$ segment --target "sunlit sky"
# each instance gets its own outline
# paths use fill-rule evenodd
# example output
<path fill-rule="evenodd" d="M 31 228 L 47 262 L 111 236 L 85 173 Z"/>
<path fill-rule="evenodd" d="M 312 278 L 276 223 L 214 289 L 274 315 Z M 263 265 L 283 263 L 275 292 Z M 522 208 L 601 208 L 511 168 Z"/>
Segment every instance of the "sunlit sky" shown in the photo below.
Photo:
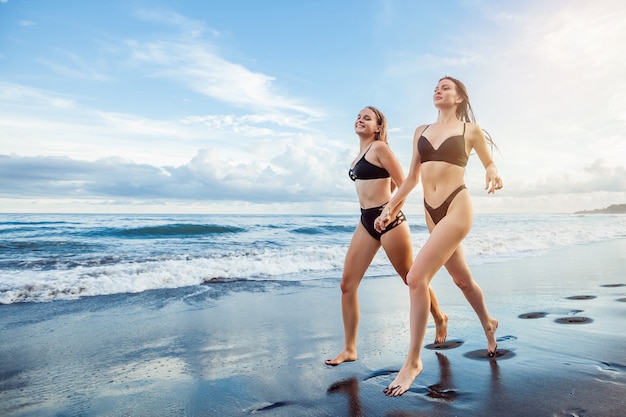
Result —
<path fill-rule="evenodd" d="M 470 158 L 466 178 L 477 213 L 568 213 L 626 202 L 626 2 L 619 0 L 507 0 L 431 1 L 427 0 L 205 1 L 165 1 L 131 0 L 92 1 L 0 0 L 0 212 L 289 213 L 356 213 L 358 209 L 354 186 L 346 171 L 358 151 L 358 139 L 352 128 L 357 113 L 367 104 L 380 108 L 389 119 L 390 145 L 408 173 L 414 127 L 437 120 L 431 94 L 439 78 L 449 74 L 465 82 L 479 124 L 490 133 L 500 150 L 494 156 L 505 186 L 498 195 L 488 197 L 484 190 L 484 170 L 475 154 Z M 417 187 L 404 210 L 421 214 L 422 193 Z"/>

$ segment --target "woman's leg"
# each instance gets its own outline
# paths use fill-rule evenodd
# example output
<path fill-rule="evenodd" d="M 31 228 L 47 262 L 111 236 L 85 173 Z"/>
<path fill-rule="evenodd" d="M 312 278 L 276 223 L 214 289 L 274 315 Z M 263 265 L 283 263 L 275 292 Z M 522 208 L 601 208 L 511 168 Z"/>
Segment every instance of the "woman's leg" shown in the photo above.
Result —
<path fill-rule="evenodd" d="M 447 262 L 445 266 L 452 277 L 455 283 L 461 290 L 468 301 L 476 313 L 480 321 L 486 335 L 488 344 L 488 351 L 490 356 L 494 356 L 497 346 L 495 335 L 498 325 L 498 321 L 491 317 L 486 306 L 481 288 L 473 278 L 460 245 Z"/>
<path fill-rule="evenodd" d="M 436 334 L 434 342 L 437 343 L 444 343 L 447 337 L 447 330 L 448 316 L 440 308 L 433 288 L 429 286 L 430 312 L 433 317 L 436 327 Z"/>
<path fill-rule="evenodd" d="M 381 238 L 381 242 L 387 256 L 397 272 L 406 284 L 407 276 L 413 263 L 412 246 L 410 235 L 409 223 L 405 222 L 384 234 Z M 446 340 L 447 334 L 447 325 L 448 317 L 439 307 L 438 302 L 433 289 L 429 286 L 430 302 L 430 311 L 436 326 L 436 332 L 435 343 L 442 343 Z"/>
<path fill-rule="evenodd" d="M 409 389 L 414 380 L 422 372 L 422 363 L 420 355 L 427 323 L 429 307 L 431 302 L 429 288 L 430 280 L 449 258 L 469 231 L 471 226 L 471 211 L 467 214 L 460 210 L 457 216 L 446 216 L 435 228 L 427 216 L 427 221 L 431 234 L 417 256 L 408 275 L 407 281 L 409 286 L 411 303 L 410 314 L 410 327 L 411 337 L 409 349 L 405 363 L 395 379 L 385 390 L 385 394 L 389 396 L 400 396 Z"/>
<path fill-rule="evenodd" d="M 355 361 L 357 357 L 356 338 L 359 319 L 358 287 L 366 271 L 377 252 L 380 247 L 380 242 L 372 237 L 365 229 L 363 225 L 359 223 L 354 233 L 345 258 L 344 269 L 340 286 L 342 294 L 341 298 L 343 322 L 344 326 L 344 350 L 337 355 L 334 359 L 325 361 L 326 364 L 334 366 L 346 362 Z"/>

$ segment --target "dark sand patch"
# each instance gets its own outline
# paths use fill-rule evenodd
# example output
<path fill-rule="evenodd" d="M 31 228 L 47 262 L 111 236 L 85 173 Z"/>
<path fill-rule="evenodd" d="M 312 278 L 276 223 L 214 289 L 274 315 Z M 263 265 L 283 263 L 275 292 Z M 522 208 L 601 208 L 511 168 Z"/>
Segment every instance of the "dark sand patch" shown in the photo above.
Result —
<path fill-rule="evenodd" d="M 425 345 L 424 348 L 432 350 L 445 350 L 457 348 L 461 346 L 464 342 L 465 341 L 459 340 L 449 340 L 442 343 L 434 343 Z"/>
<path fill-rule="evenodd" d="M 545 316 L 549 313 L 545 312 L 532 312 L 528 313 L 521 314 L 517 317 L 524 319 L 534 319 L 546 317 Z"/>
<path fill-rule="evenodd" d="M 555 319 L 555 322 L 561 324 L 581 324 L 592 323 L 593 319 L 587 317 L 577 316 L 575 317 L 564 317 Z"/>
<path fill-rule="evenodd" d="M 575 295 L 577 296 L 572 296 L 566 297 L 566 299 L 573 300 L 589 300 L 597 298 L 596 296 L 592 295 Z"/>
<path fill-rule="evenodd" d="M 495 356 L 489 356 L 486 349 L 481 349 L 467 352 L 463 355 L 467 358 L 475 360 L 491 360 L 510 359 L 516 356 L 514 352 L 510 350 L 506 349 L 501 349 L 499 346 L 496 351 Z"/>

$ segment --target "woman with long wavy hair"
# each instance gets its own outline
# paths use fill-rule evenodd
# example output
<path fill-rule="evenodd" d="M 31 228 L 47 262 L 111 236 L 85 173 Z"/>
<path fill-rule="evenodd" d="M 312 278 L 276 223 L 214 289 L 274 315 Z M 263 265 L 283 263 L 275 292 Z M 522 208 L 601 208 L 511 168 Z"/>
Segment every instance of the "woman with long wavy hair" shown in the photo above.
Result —
<path fill-rule="evenodd" d="M 472 150 L 477 154 L 486 171 L 486 189 L 490 195 L 503 187 L 489 147 L 491 140 L 476 123 L 465 86 L 457 79 L 446 76 L 439 81 L 433 95 L 434 104 L 438 111 L 438 118 L 434 123 L 417 127 L 414 134 L 412 159 L 409 174 L 376 220 L 374 225 L 378 231 L 384 231 L 392 223 L 393 215 L 419 181 L 421 176 L 423 191 L 426 222 L 430 235 L 418 253 L 407 276 L 410 295 L 410 344 L 406 361 L 395 379 L 384 391 L 387 396 L 399 396 L 406 392 L 423 369 L 420 354 L 426 328 L 430 298 L 429 286 L 431 280 L 441 267 L 445 267 L 478 316 L 487 339 L 487 351 L 489 356 L 495 356 L 497 345 L 495 333 L 499 323 L 488 312 L 481 289 L 472 276 L 460 245 L 470 231 L 473 219 L 473 212 L 469 192 L 464 184 L 465 167 Z"/>

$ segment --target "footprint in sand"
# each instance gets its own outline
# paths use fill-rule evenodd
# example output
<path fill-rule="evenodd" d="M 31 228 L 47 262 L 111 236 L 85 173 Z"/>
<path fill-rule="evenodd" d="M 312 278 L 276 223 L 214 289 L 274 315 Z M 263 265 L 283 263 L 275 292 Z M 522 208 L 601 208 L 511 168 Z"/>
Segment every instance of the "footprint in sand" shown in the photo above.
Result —
<path fill-rule="evenodd" d="M 502 348 L 499 344 L 494 357 L 489 357 L 486 349 L 481 349 L 473 351 L 468 352 L 462 355 L 470 359 L 481 360 L 508 359 L 514 357 L 515 353 L 511 350 Z M 496 341 L 500 344 L 504 342 L 514 341 L 517 340 L 517 337 L 513 335 L 505 335 L 497 338 Z"/>
<path fill-rule="evenodd" d="M 597 296 L 589 295 L 576 295 L 578 296 L 574 296 L 566 297 L 566 299 L 573 300 L 589 300 L 597 298 L 595 297 Z"/>
<path fill-rule="evenodd" d="M 246 410 L 252 414 L 254 414 L 271 410 L 282 407 L 293 405 L 297 404 L 295 403 L 294 403 L 286 401 L 280 401 L 276 402 L 270 403 L 265 403 L 257 405 Z"/>
<path fill-rule="evenodd" d="M 482 349 L 466 352 L 463 356 L 470 359 L 477 360 L 489 360 L 489 361 L 497 359 L 501 360 L 504 359 L 509 359 L 514 357 L 515 353 L 511 350 L 505 349 L 501 349 L 499 346 L 494 357 L 489 357 L 486 349 Z"/>
<path fill-rule="evenodd" d="M 525 313 L 518 316 L 518 318 L 527 319 L 534 319 L 546 317 L 545 316 L 549 313 L 545 312 L 532 312 L 528 313 Z"/>
<path fill-rule="evenodd" d="M 382 369 L 371 372 L 371 374 L 363 379 L 363 381 L 366 381 L 380 377 L 386 377 L 395 373 L 399 372 L 399 369 Z"/>
<path fill-rule="evenodd" d="M 593 319 L 586 317 L 579 316 L 575 317 L 564 317 L 556 319 L 555 322 L 561 324 L 582 324 L 589 323 L 593 322 Z"/>
<path fill-rule="evenodd" d="M 427 349 L 434 350 L 446 350 L 456 348 L 460 346 L 465 342 L 461 340 L 456 339 L 458 340 L 452 340 L 446 341 L 442 343 L 434 343 L 423 346 Z"/>

